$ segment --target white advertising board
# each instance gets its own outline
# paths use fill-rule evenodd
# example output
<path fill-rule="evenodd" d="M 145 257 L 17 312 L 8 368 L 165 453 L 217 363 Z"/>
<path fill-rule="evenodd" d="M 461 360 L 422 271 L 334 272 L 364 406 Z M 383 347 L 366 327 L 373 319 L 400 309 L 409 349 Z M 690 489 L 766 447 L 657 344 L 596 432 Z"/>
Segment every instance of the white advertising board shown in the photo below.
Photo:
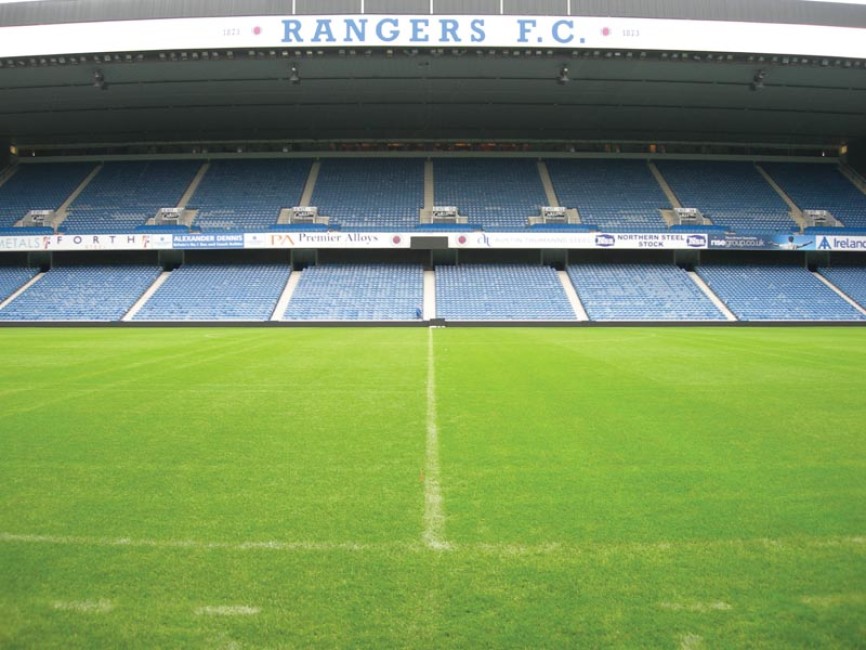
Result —
<path fill-rule="evenodd" d="M 0 251 L 44 251 L 151 250 L 171 249 L 173 245 L 172 234 L 166 234 L 80 235 L 62 234 L 56 235 L 0 236 Z"/>
<path fill-rule="evenodd" d="M 314 249 L 337 248 L 355 248 L 386 249 L 409 248 L 411 235 L 403 233 L 333 232 L 288 232 L 252 233 L 244 234 L 244 249 L 263 249 L 278 248 L 282 249 L 299 248 Z"/>
<path fill-rule="evenodd" d="M 866 252 L 866 236 L 859 236 L 855 235 L 849 236 L 827 235 L 818 235 L 815 239 L 815 250 L 851 251 Z"/>
<path fill-rule="evenodd" d="M 601 233 L 597 232 L 565 233 L 479 233 L 449 234 L 449 247 L 458 249 L 463 248 L 491 248 L 536 249 L 550 248 L 565 249 L 611 248 L 622 249 L 705 249 L 709 246 L 707 234 L 675 233 Z"/>
<path fill-rule="evenodd" d="M 54 56 L 67 54 L 183 50 L 270 48 L 368 48 L 372 47 L 425 48 L 515 48 L 576 49 L 590 48 L 703 52 L 761 53 L 812 56 L 866 58 L 866 30 L 842 27 L 713 21 L 561 16 L 336 15 L 332 16 L 275 16 L 171 19 L 6 27 L 0 29 L 0 57 Z"/>

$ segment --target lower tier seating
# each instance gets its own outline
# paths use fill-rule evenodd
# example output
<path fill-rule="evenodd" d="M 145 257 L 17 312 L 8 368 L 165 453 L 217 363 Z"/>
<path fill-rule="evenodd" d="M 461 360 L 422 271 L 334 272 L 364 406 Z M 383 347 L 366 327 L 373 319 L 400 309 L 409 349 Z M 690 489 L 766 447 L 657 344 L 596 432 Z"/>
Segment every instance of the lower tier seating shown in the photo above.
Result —
<path fill-rule="evenodd" d="M 568 266 L 569 276 L 591 320 L 634 321 L 644 320 L 659 321 L 689 321 L 724 320 L 724 316 L 698 287 L 684 270 L 672 264 L 634 264 L 588 263 Z"/>
<path fill-rule="evenodd" d="M 823 268 L 819 269 L 821 275 L 830 280 L 833 284 L 861 306 L 866 307 L 866 268 L 862 267 L 842 266 L 835 266 L 831 268 Z"/>
<path fill-rule="evenodd" d="M 152 293 L 133 318 L 139 321 L 263 321 L 274 318 L 291 321 L 416 321 L 422 318 L 425 303 L 423 270 L 419 264 L 325 264 L 303 270 L 286 309 L 274 314 L 291 272 L 286 264 L 187 264 L 159 279 L 161 271 L 157 266 L 127 265 L 58 266 L 43 274 L 13 299 L 8 298 L 37 275 L 38 270 L 14 266 L 0 267 L 0 302 L 8 301 L 0 311 L 0 321 L 116 321 L 125 316 L 149 288 Z M 534 264 L 463 264 L 438 266 L 435 272 L 436 317 L 451 321 L 575 321 L 577 316 L 555 269 Z M 567 267 L 568 277 L 591 321 L 723 321 L 725 316 L 684 270 L 670 263 L 576 263 Z M 866 315 L 808 270 L 795 264 L 705 264 L 695 269 L 710 288 L 740 321 L 866 321 Z M 855 302 L 866 307 L 866 267 L 838 264 L 820 270 L 821 275 Z"/>
<path fill-rule="evenodd" d="M 418 320 L 423 301 L 423 269 L 418 265 L 384 265 L 346 264 L 342 265 L 323 265 L 311 267 L 304 270 L 283 316 L 283 320 L 365 321 Z"/>
<path fill-rule="evenodd" d="M 12 267 L 0 267 L 0 302 L 4 301 L 33 277 L 38 270 L 24 267 Z"/>
<path fill-rule="evenodd" d="M 135 316 L 133 320 L 172 321 L 262 321 L 270 319 L 291 272 L 288 266 L 275 264 L 187 264 L 172 272 L 166 280 Z"/>
<path fill-rule="evenodd" d="M 158 276 L 160 270 L 155 266 L 129 265 L 101 266 L 81 266 L 55 267 L 0 311 L 0 320 L 35 321 L 116 321 L 124 316 Z"/>
<path fill-rule="evenodd" d="M 575 320 L 576 316 L 555 270 L 549 267 L 524 264 L 466 264 L 455 266 L 441 266 L 436 268 L 436 294 L 437 316 L 450 320 Z"/>
<path fill-rule="evenodd" d="M 702 265 L 696 270 L 709 286 L 740 320 L 754 321 L 761 320 L 840 321 L 863 320 L 864 316 L 803 267 L 788 265 Z"/>

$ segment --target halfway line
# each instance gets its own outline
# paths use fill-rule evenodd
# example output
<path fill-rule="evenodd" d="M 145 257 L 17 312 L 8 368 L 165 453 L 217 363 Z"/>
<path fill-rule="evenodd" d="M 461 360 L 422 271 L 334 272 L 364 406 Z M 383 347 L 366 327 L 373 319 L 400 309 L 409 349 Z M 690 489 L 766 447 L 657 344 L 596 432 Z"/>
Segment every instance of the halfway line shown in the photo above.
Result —
<path fill-rule="evenodd" d="M 441 550 L 451 548 L 445 540 L 445 518 L 440 483 L 440 474 L 435 376 L 435 362 L 433 336 L 433 329 L 429 327 L 428 331 L 427 378 L 427 395 L 426 444 L 424 478 L 424 511 L 423 520 L 424 528 L 422 538 L 425 545 L 430 549 Z"/>
<path fill-rule="evenodd" d="M 440 541 L 439 549 L 446 548 L 451 550 L 506 557 L 541 555 L 601 555 L 624 554 L 630 556 L 637 554 L 654 556 L 669 553 L 696 552 L 725 549 L 746 549 L 778 552 L 784 550 L 833 548 L 866 552 L 866 535 L 859 536 L 768 538 L 659 542 L 624 542 L 603 544 L 556 542 L 529 544 L 499 543 L 478 543 L 454 544 Z M 301 552 L 421 552 L 432 547 L 426 544 L 397 542 L 360 543 L 346 542 L 285 541 L 207 541 L 188 539 L 143 539 L 54 535 L 0 532 L 0 544 L 37 544 L 91 547 L 111 547 L 202 550 Z M 840 597 L 831 595 L 810 597 L 810 604 L 820 603 Z M 860 603 L 866 596 L 858 594 L 845 594 L 841 598 L 853 598 Z"/>

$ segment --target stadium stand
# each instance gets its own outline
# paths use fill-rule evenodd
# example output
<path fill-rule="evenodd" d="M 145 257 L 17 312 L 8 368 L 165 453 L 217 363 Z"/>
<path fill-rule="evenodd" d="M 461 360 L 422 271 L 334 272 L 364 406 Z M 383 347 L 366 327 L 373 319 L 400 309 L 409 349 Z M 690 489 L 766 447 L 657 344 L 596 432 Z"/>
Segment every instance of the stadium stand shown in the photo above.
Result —
<path fill-rule="evenodd" d="M 644 160 L 581 159 L 577 160 L 551 159 L 546 163 L 560 205 L 578 209 L 583 223 L 596 225 L 600 229 L 613 232 L 642 232 L 667 230 L 666 225 L 659 211 L 663 209 L 671 209 L 671 205 Z"/>
<path fill-rule="evenodd" d="M 159 208 L 175 206 L 201 166 L 201 161 L 149 161 L 145 162 L 108 162 L 69 207 L 67 219 L 62 224 L 68 233 L 131 233 L 148 219 L 154 216 Z"/>
<path fill-rule="evenodd" d="M 103 266 L 90 265 L 82 266 L 55 267 L 0 311 L 0 320 L 27 321 L 115 321 L 120 319 L 158 276 L 160 270 L 155 266 L 131 265 Z"/>
<path fill-rule="evenodd" d="M 94 163 L 42 163 L 20 165 L 14 175 L 0 187 L 0 228 L 10 228 L 31 210 L 57 210 L 94 168 Z"/>
<path fill-rule="evenodd" d="M 199 210 L 193 225 L 204 231 L 213 230 L 266 230 L 276 223 L 282 208 L 290 208 L 298 205 L 311 167 L 311 161 L 302 159 L 261 159 L 257 160 L 214 160 L 186 207 Z"/>
<path fill-rule="evenodd" d="M 864 320 L 864 316 L 804 268 L 799 266 L 774 264 L 741 264 L 714 264 L 698 266 L 696 270 L 708 285 L 740 320 L 749 321 L 773 320 L 822 321 L 845 321 Z"/>
<path fill-rule="evenodd" d="M 454 206 L 473 224 L 480 224 L 485 230 L 522 230 L 527 226 L 527 217 L 540 214 L 540 208 L 549 204 L 538 170 L 536 161 L 528 159 L 461 159 L 435 159 L 434 164 L 434 185 L 435 205 Z"/>
<path fill-rule="evenodd" d="M 697 208 L 716 225 L 724 226 L 740 233 L 792 232 L 799 229 L 795 221 L 790 218 L 787 204 L 768 183 L 752 163 L 723 161 L 692 161 L 660 160 L 656 165 L 684 207 Z"/>
<path fill-rule="evenodd" d="M 374 159 L 327 159 L 322 161 L 311 201 L 312 205 L 318 207 L 320 215 L 330 217 L 331 221 L 344 229 L 361 230 L 402 230 L 414 228 L 419 222 L 420 211 L 424 203 L 424 163 L 422 159 L 400 159 L 396 160 Z"/>
<path fill-rule="evenodd" d="M 421 266 L 405 265 L 340 264 L 315 266 L 305 269 L 283 316 L 283 320 L 363 321 L 417 320 L 423 303 L 423 271 Z"/>
<path fill-rule="evenodd" d="M 818 272 L 849 297 L 860 305 L 866 308 L 866 267 L 858 266 L 843 266 L 835 265 L 831 267 L 818 268 Z"/>
<path fill-rule="evenodd" d="M 691 321 L 724 320 L 724 316 L 692 280 L 684 270 L 672 264 L 646 264 L 585 263 L 568 265 L 567 272 L 590 319 L 597 321 Z"/>
<path fill-rule="evenodd" d="M 828 210 L 847 228 L 866 228 L 866 196 L 833 165 L 813 163 L 761 163 L 763 167 L 800 209 Z"/>
<path fill-rule="evenodd" d="M 185 264 L 172 272 L 165 281 L 134 316 L 133 321 L 262 321 L 270 318 L 291 271 L 286 265 L 272 264 Z"/>
<path fill-rule="evenodd" d="M 437 316 L 449 320 L 576 320 L 576 315 L 567 298 L 556 271 L 550 267 L 524 264 L 466 264 L 455 266 L 440 266 L 436 268 L 436 294 Z"/>
<path fill-rule="evenodd" d="M 0 302 L 5 300 L 27 282 L 35 276 L 38 270 L 24 267 L 0 267 Z"/>

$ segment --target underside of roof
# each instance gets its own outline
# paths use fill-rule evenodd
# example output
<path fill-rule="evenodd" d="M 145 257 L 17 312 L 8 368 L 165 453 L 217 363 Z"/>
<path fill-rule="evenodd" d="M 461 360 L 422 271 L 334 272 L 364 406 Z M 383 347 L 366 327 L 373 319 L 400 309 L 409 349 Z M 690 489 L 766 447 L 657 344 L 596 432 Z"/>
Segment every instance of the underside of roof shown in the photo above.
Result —
<path fill-rule="evenodd" d="M 120 57 L 0 69 L 0 137 L 17 144 L 100 143 L 153 141 L 374 139 L 379 140 L 603 140 L 729 142 L 836 145 L 866 136 L 866 67 L 861 62 L 814 60 L 805 65 L 788 58 L 735 57 L 657 53 L 642 59 L 638 53 L 594 51 L 561 54 L 530 51 L 448 51 L 434 52 L 375 51 L 363 53 L 249 52 L 203 56 L 198 53 L 173 54 L 162 61 L 156 54 L 128 64 Z"/>

